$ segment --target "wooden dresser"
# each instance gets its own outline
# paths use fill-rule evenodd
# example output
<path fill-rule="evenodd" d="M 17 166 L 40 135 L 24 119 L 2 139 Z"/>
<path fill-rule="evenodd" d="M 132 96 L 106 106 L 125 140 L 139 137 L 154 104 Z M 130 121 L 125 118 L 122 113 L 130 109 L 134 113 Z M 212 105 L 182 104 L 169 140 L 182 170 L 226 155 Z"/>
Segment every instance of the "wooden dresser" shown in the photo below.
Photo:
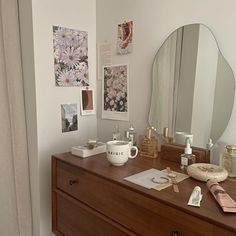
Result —
<path fill-rule="evenodd" d="M 52 222 L 53 232 L 59 236 L 121 236 L 126 235 L 159 236 L 229 236 L 236 235 L 236 214 L 224 214 L 211 194 L 206 187 L 204 183 L 189 178 L 178 184 L 180 192 L 175 194 L 171 186 L 161 191 L 150 190 L 123 180 L 123 178 L 151 168 L 164 169 L 167 165 L 178 172 L 179 164 L 164 160 L 156 159 L 157 160 L 139 157 L 130 160 L 122 167 L 113 167 L 106 159 L 106 154 L 101 154 L 83 159 L 76 157 L 69 153 L 65 153 L 52 156 Z M 192 191 L 196 184 L 202 188 L 203 198 L 200 208 L 196 208 L 187 206 L 187 202 Z M 228 180 L 220 184 L 229 193 L 232 198 L 236 200 L 236 182 Z"/>

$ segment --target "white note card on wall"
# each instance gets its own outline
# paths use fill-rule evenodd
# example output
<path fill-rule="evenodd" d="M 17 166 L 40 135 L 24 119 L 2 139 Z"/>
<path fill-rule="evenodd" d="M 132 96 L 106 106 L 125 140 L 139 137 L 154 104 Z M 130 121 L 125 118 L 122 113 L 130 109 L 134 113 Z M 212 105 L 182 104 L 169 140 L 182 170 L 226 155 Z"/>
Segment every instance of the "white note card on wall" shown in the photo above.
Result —
<path fill-rule="evenodd" d="M 106 65 L 111 65 L 112 63 L 112 44 L 110 43 L 103 43 L 101 44 L 97 44 L 97 66 L 98 64 L 97 71 L 97 79 L 100 80 L 102 79 L 103 73 L 103 67 Z"/>

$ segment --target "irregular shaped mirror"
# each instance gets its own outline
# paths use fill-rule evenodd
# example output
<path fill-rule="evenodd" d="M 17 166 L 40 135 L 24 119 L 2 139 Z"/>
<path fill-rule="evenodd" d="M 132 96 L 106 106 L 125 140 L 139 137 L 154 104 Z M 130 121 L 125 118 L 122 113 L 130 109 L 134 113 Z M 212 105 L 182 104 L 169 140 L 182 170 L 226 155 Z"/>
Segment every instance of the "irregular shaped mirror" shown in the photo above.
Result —
<path fill-rule="evenodd" d="M 197 24 L 192 24 L 181 27 L 172 33 L 167 39 L 156 54 L 153 65 L 152 84 L 153 82 L 151 103 L 149 117 L 149 122 L 152 127 L 156 128 L 158 133 L 162 133 L 164 127 L 169 127 L 169 136 L 175 137 L 176 132 L 185 132 L 193 134 L 193 146 L 205 147 L 210 137 L 215 143 L 226 128 L 231 115 L 234 100 L 235 86 L 235 80 L 232 70 L 220 52 L 215 38 L 209 29 L 203 25 Z"/>

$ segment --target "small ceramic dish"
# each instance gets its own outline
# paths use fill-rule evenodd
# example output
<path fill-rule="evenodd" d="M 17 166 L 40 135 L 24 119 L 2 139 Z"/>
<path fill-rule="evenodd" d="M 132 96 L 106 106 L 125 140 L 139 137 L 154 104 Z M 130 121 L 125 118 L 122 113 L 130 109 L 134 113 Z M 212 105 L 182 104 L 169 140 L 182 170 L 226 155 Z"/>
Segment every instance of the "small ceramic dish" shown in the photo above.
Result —
<path fill-rule="evenodd" d="M 228 174 L 227 170 L 219 166 L 213 164 L 203 163 L 196 163 L 187 167 L 187 173 L 193 178 L 202 181 L 206 181 L 209 179 L 216 179 L 217 183 L 218 182 L 224 181 L 227 178 Z"/>

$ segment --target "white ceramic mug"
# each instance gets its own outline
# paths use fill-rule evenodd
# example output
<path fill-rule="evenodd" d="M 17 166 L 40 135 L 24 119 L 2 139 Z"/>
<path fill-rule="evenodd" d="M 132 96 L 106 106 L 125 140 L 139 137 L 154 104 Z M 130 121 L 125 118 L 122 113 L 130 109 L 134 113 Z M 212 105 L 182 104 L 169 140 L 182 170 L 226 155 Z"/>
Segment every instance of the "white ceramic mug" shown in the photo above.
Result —
<path fill-rule="evenodd" d="M 134 158 L 137 156 L 138 152 L 138 148 L 135 146 L 131 146 L 129 142 L 120 140 L 113 140 L 115 141 L 110 141 L 106 143 L 107 157 L 108 160 L 112 165 L 117 166 L 121 166 L 125 164 L 128 160 L 130 158 Z M 135 152 L 132 156 L 132 150 L 135 150 Z"/>

